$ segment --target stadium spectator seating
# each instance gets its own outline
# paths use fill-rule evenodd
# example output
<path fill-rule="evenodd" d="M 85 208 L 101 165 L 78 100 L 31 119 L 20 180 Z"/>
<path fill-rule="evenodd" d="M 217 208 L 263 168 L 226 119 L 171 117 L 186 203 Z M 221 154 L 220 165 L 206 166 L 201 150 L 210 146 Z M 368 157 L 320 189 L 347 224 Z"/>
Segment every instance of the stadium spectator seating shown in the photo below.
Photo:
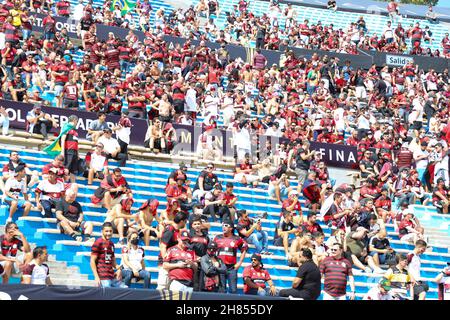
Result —
<path fill-rule="evenodd" d="M 58 261 L 65 261 L 69 267 L 78 267 L 83 279 L 94 280 L 89 265 L 90 245 L 69 240 L 67 236 L 61 235 L 56 226 L 56 219 L 52 218 L 43 219 L 38 211 L 32 211 L 29 217 L 22 217 L 17 220 L 19 226 L 31 243 L 37 243 L 48 246 L 49 254 L 54 255 Z M 166 163 L 134 161 L 123 169 L 125 176 L 135 192 L 134 196 L 136 200 L 135 207 L 151 197 L 156 198 L 165 206 L 164 188 L 167 177 L 174 166 Z M 251 213 L 268 211 L 268 218 L 263 220 L 263 227 L 269 234 L 270 239 L 273 239 L 274 230 L 279 216 L 279 207 L 274 200 L 268 199 L 265 189 L 251 189 L 236 183 L 235 191 L 240 200 L 237 207 L 241 209 L 247 209 Z M 422 259 L 422 276 L 429 281 L 431 288 L 427 296 L 431 299 L 437 299 L 437 293 L 436 284 L 431 281 L 440 271 L 444 267 L 450 256 L 447 244 L 440 246 L 434 246 L 431 252 L 426 252 Z M 273 277 L 276 286 L 282 288 L 289 287 L 297 269 L 288 267 L 281 247 L 269 246 L 274 255 L 263 257 L 265 266 Z M 86 186 L 86 179 L 78 177 L 76 182 L 80 185 L 78 200 L 83 206 L 86 220 L 94 222 L 94 233 L 96 237 L 100 236 L 100 228 L 105 216 L 105 210 L 90 203 L 89 196 L 100 183 L 96 181 L 93 186 Z M 48 155 L 42 152 L 29 149 L 20 149 L 20 154 L 22 159 L 38 170 L 52 160 Z M 355 270 L 355 278 L 358 298 L 368 291 L 370 287 L 376 284 L 380 275 L 362 273 Z M 159 250 L 157 242 L 152 240 L 150 247 L 145 247 L 147 269 L 152 273 L 152 288 L 155 287 L 157 276 L 157 257 Z M 387 229 L 393 248 L 398 252 L 409 252 L 413 247 L 398 240 L 398 236 L 393 225 L 389 224 Z M 441 225 L 444 219 L 447 226 L 446 230 L 450 235 L 450 218 L 430 215 L 428 223 L 435 226 Z M 219 178 L 226 182 L 232 180 L 232 172 L 226 170 L 218 173 Z M 0 150 L 0 164 L 4 166 L 10 149 L 5 147 Z M 3 205 L 0 209 L 0 224 L 3 224 L 6 218 L 7 208 Z M 191 180 L 195 179 L 200 170 L 191 167 L 188 172 L 188 176 Z M 212 223 L 211 236 L 219 233 L 221 229 L 219 223 Z M 242 269 L 251 262 L 248 253 L 243 266 L 238 274 L 242 276 Z M 321 222 L 326 235 L 330 236 L 330 229 Z M 434 207 L 425 207 L 427 214 L 434 211 Z M 242 277 L 239 281 L 239 292 L 242 293 Z M 421 207 L 416 207 L 415 211 L 419 213 L 425 209 Z M 116 246 L 116 253 L 120 258 L 120 247 Z M 138 288 L 141 284 L 132 284 Z M 308 212 L 307 208 L 303 207 L 303 211 Z M 18 282 L 17 278 L 11 282 Z M 152 183 L 148 184 L 149 179 Z"/>

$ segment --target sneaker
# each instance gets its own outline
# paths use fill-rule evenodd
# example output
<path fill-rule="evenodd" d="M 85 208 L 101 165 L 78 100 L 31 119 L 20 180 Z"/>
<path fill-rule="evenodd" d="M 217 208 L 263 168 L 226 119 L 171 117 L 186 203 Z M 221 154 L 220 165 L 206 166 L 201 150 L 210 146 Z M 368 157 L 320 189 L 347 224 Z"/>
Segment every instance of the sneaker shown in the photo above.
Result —
<path fill-rule="evenodd" d="M 269 213 L 265 212 L 262 214 L 262 218 L 265 219 L 267 218 L 268 214 Z"/>
<path fill-rule="evenodd" d="M 76 236 L 75 240 L 78 242 L 82 242 L 83 241 L 83 237 L 80 235 L 81 236 Z"/>
<path fill-rule="evenodd" d="M 10 223 L 8 222 L 12 222 L 12 218 L 10 217 L 8 217 L 5 222 L 5 224 Z"/>
<path fill-rule="evenodd" d="M 363 270 L 367 273 L 372 273 L 372 269 L 369 267 L 367 267 Z"/>
<path fill-rule="evenodd" d="M 374 273 L 380 274 L 384 274 L 386 271 L 380 268 L 378 268 L 374 270 Z"/>

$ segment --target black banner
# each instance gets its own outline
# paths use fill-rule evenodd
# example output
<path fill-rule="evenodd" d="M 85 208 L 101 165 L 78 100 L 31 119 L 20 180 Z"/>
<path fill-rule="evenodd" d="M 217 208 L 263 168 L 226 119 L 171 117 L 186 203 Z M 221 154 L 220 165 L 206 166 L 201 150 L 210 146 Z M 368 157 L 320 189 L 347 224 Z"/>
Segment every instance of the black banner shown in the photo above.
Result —
<path fill-rule="evenodd" d="M 78 38 L 76 31 L 78 23 L 78 21 L 72 18 L 67 18 L 56 16 L 51 16 L 56 20 L 56 24 L 55 26 L 57 31 L 61 31 L 64 28 L 66 28 L 68 32 L 68 36 L 71 38 Z M 38 13 L 32 14 L 32 15 L 35 19 L 33 22 L 33 31 L 41 32 L 41 34 L 44 30 L 43 25 L 43 21 L 46 16 L 46 15 Z"/>
<path fill-rule="evenodd" d="M 450 59 L 439 58 L 420 56 L 412 56 L 371 51 L 366 51 L 360 50 L 360 55 L 354 55 L 318 50 L 310 50 L 294 47 L 287 47 L 294 51 L 297 56 L 303 56 L 310 59 L 315 52 L 322 57 L 326 55 L 339 58 L 339 65 L 343 66 L 346 60 L 350 60 L 354 68 L 358 68 L 369 69 L 373 63 L 380 67 L 387 63 L 386 55 L 393 55 L 401 57 L 413 57 L 414 63 L 418 64 L 420 68 L 427 70 L 432 68 L 440 72 L 450 67 Z M 120 39 L 124 39 L 130 30 L 128 29 L 97 24 L 97 36 L 100 40 L 104 40 L 108 39 L 108 33 L 111 32 Z M 226 49 L 229 51 L 231 60 L 239 57 L 245 61 L 250 61 L 253 55 L 255 49 L 246 48 L 241 46 L 233 45 L 226 45 Z M 286 47 L 281 47 L 280 51 L 270 50 L 261 50 L 268 62 L 268 65 L 279 64 L 281 58 Z M 185 38 L 170 36 L 165 35 L 164 40 L 168 43 L 177 43 L 184 44 Z M 143 42 L 145 36 L 144 32 L 140 31 L 134 31 L 135 35 Z M 216 49 L 221 46 L 217 43 L 205 41 L 208 47 Z M 192 40 L 192 45 L 198 45 L 200 41 L 196 40 Z"/>
<path fill-rule="evenodd" d="M 10 285 L 0 285 L 0 300 L 286 300 L 285 298 L 277 297 L 264 297 L 253 295 L 223 294 L 219 293 L 196 292 L 190 293 L 165 290 L 135 289 L 111 288 L 87 287 L 53 286 L 39 285 L 8 284 Z"/>
<path fill-rule="evenodd" d="M 311 142 L 311 148 L 320 152 L 326 164 L 330 166 L 346 168 L 352 169 L 356 167 L 357 152 L 356 147 L 336 144 L 328 144 Z M 97 119 L 96 113 L 81 111 L 75 111 L 58 108 L 42 106 L 42 110 L 56 120 L 60 128 L 65 124 L 71 114 L 78 116 L 79 120 L 77 127 L 80 138 L 86 139 L 87 130 L 93 120 Z M 204 129 L 200 126 L 193 126 L 173 124 L 177 138 L 177 144 L 174 150 L 174 155 L 183 152 L 196 153 L 200 135 L 203 133 Z M 11 128 L 25 130 L 26 126 L 26 117 L 28 112 L 34 108 L 33 104 L 24 103 L 6 100 L 0 100 L 0 106 L 4 106 L 10 120 L 10 124 Z M 215 129 L 211 134 L 214 135 L 216 142 L 222 149 L 224 155 L 230 157 L 234 155 L 233 136 L 232 131 Z M 134 145 L 142 146 L 148 129 L 148 125 L 146 120 L 130 118 L 132 123 L 130 143 Z M 262 135 L 257 137 L 249 137 L 253 140 L 258 139 L 260 146 L 266 146 L 266 140 L 272 141 L 272 151 L 275 152 L 277 145 L 282 142 L 288 142 L 287 138 L 280 138 Z M 110 128 L 117 124 L 120 118 L 119 116 L 108 115 L 106 120 Z M 257 143 L 252 143 L 252 154 L 256 153 Z M 56 134 L 59 133 L 59 128 L 51 131 Z"/>

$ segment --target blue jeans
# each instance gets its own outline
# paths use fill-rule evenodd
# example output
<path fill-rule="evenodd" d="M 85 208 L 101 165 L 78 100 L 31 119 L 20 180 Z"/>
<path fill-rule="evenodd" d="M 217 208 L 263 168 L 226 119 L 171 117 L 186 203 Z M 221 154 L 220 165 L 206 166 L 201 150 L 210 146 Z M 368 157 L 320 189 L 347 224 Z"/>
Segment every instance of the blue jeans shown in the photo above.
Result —
<path fill-rule="evenodd" d="M 121 71 L 127 73 L 129 68 L 129 63 L 130 65 L 129 61 L 124 60 L 120 60 L 120 65 Z"/>
<path fill-rule="evenodd" d="M 255 231 L 246 239 L 248 243 L 255 245 L 257 254 L 262 252 L 260 251 L 266 250 L 268 245 L 268 236 L 266 231 L 262 230 L 260 231 Z"/>
<path fill-rule="evenodd" d="M 24 29 L 22 29 L 23 40 L 27 40 L 30 36 L 32 32 L 32 30 Z"/>
<path fill-rule="evenodd" d="M 225 274 L 220 274 L 221 283 L 222 283 L 224 287 L 228 289 L 229 288 L 230 293 L 234 293 L 233 294 L 237 293 L 237 270 L 234 269 L 234 266 L 230 266 L 227 270 Z"/>
<path fill-rule="evenodd" d="M 144 270 L 140 270 L 139 273 L 139 279 L 143 279 L 144 280 L 144 284 L 143 287 L 147 289 L 150 287 L 151 275 L 149 271 Z M 131 270 L 124 269 L 122 272 L 123 280 L 126 286 L 130 287 L 130 285 L 132 278 L 136 278 Z"/>
<path fill-rule="evenodd" d="M 123 282 L 116 279 L 112 279 L 114 280 L 101 280 L 101 286 L 104 288 L 112 288 L 110 287 L 119 288 L 127 288 L 127 287 Z"/>

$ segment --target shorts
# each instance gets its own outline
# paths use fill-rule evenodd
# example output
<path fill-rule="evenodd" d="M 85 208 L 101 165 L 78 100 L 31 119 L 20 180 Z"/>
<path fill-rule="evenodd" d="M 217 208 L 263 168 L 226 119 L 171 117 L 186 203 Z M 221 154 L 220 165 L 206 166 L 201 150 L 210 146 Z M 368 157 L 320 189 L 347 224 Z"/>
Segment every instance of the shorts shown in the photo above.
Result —
<path fill-rule="evenodd" d="M 275 239 L 273 243 L 273 245 L 279 247 L 283 247 L 283 239 L 284 238 L 280 237 L 276 239 Z M 288 245 L 290 246 L 292 243 L 294 239 L 292 238 L 288 238 Z"/>
<path fill-rule="evenodd" d="M 422 121 L 414 121 L 413 124 L 413 129 L 419 131 L 421 129 L 423 124 Z"/>
<path fill-rule="evenodd" d="M 287 197 L 288 195 L 288 188 L 286 186 L 282 185 L 280 188 L 280 196 L 283 197 Z M 273 184 L 269 184 L 268 193 L 272 198 L 274 198 L 276 197 L 275 192 L 275 186 Z"/>
<path fill-rule="evenodd" d="M 415 238 L 415 233 L 408 233 L 401 237 L 400 241 L 403 242 L 409 243 L 413 243 Z"/>
<path fill-rule="evenodd" d="M 45 32 L 44 34 L 45 40 L 51 40 L 55 38 L 55 33 L 51 32 Z"/>
<path fill-rule="evenodd" d="M 437 201 L 433 201 L 433 204 L 436 208 L 438 212 L 438 213 L 442 213 L 443 211 L 443 206 L 444 202 L 441 200 Z"/>
<path fill-rule="evenodd" d="M 118 234 L 118 230 L 116 225 L 114 224 L 116 223 L 112 223 L 112 227 L 113 231 L 114 234 Z M 123 232 L 125 237 L 127 234 L 128 230 L 128 226 L 125 222 L 124 225 L 124 230 Z"/>
<path fill-rule="evenodd" d="M 247 183 L 251 183 L 256 181 L 260 178 L 258 176 L 249 174 L 241 173 L 237 173 L 236 175 L 235 173 L 234 180 L 236 182 L 241 182 L 244 176 L 247 182 Z"/>
<path fill-rule="evenodd" d="M 172 104 L 173 104 L 174 109 L 177 114 L 183 113 L 184 111 L 184 100 L 174 100 Z"/>
<path fill-rule="evenodd" d="M 79 104 L 78 100 L 63 99 L 63 106 L 64 108 L 77 109 L 79 108 Z"/>
<path fill-rule="evenodd" d="M 416 285 L 415 285 L 413 289 L 414 293 L 414 300 L 418 300 L 419 294 L 423 292 L 428 292 L 429 290 L 429 286 L 427 282 L 422 281 L 418 281 Z"/>
<path fill-rule="evenodd" d="M 6 197 L 4 201 L 9 205 L 11 205 L 12 201 L 17 201 L 18 203 L 18 208 L 24 208 L 27 202 L 28 201 L 26 201 L 22 199 L 20 199 L 18 200 L 7 197 Z"/>
<path fill-rule="evenodd" d="M 380 262 L 380 264 L 384 264 L 386 260 L 386 254 L 382 254 L 378 253 L 379 264 Z M 372 256 L 373 257 L 376 253 L 377 255 L 377 252 L 373 251 L 371 253 L 370 251 L 370 256 Z"/>
<path fill-rule="evenodd" d="M 57 86 L 56 84 L 54 88 L 55 92 L 55 97 L 60 97 L 63 91 L 64 87 L 65 86 L 61 85 L 57 84 Z"/>
<path fill-rule="evenodd" d="M 12 273 L 15 274 L 20 274 L 21 272 L 17 263 L 14 263 Z M 25 255 L 22 253 L 19 254 L 15 256 L 17 257 L 14 258 L 18 259 L 19 262 L 22 263 L 24 262 Z M 4 271 L 4 267 L 6 263 L 6 261 L 1 261 L 0 264 L 0 276 L 3 275 Z"/>
<path fill-rule="evenodd" d="M 81 226 L 75 227 L 77 228 L 72 228 L 74 231 L 79 232 L 84 234 L 85 226 L 86 222 L 84 221 L 82 221 L 80 225 Z M 61 234 L 65 234 L 65 230 L 64 229 L 61 225 L 61 223 L 62 222 L 58 221 L 57 226 L 58 229 L 60 229 Z"/>

